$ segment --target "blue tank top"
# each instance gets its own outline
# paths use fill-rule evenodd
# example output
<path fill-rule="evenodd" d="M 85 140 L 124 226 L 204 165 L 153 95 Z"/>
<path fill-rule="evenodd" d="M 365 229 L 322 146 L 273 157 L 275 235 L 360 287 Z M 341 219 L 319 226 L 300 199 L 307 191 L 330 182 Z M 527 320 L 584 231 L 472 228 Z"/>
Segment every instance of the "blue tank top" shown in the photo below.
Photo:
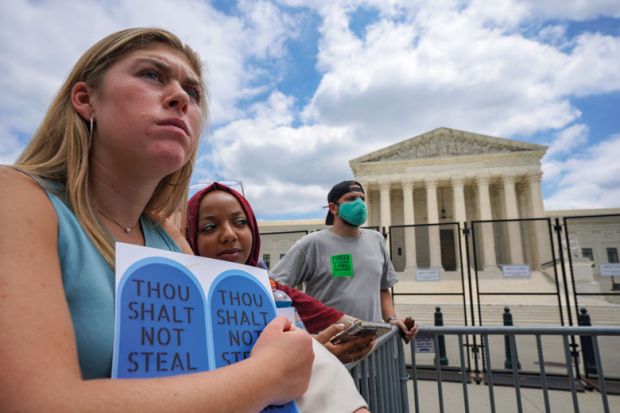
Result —
<path fill-rule="evenodd" d="M 73 212 L 64 201 L 64 189 L 61 185 L 48 181 L 39 182 L 46 192 L 56 212 L 58 220 L 58 251 L 65 294 L 71 316 L 76 337 L 81 372 L 84 379 L 103 378 L 111 376 L 114 329 L 115 278 L 113 269 L 109 266 L 85 232 Z M 139 220 L 143 232 L 146 246 L 171 251 L 180 252 L 178 246 L 158 224 L 143 215 Z"/>

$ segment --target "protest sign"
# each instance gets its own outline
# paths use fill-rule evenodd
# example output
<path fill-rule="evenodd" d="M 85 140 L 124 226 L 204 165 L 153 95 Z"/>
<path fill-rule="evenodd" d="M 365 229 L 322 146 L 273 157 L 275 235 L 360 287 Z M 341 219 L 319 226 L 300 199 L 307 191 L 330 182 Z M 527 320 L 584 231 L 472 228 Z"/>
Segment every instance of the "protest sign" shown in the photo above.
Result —
<path fill-rule="evenodd" d="M 211 370 L 229 365 L 248 358 L 252 348 L 264 328 L 277 314 L 267 273 L 263 269 L 211 259 L 121 243 L 116 243 L 116 288 L 115 335 L 112 378 L 143 378 L 169 376 Z M 294 401 L 281 406 L 268 406 L 264 411 L 277 412 L 300 412 Z"/>

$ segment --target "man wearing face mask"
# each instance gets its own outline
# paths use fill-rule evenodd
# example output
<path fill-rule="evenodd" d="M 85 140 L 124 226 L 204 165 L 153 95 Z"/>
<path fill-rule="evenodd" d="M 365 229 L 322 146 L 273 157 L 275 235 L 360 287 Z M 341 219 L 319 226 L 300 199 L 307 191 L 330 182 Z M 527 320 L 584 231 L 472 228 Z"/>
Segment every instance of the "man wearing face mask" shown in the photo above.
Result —
<path fill-rule="evenodd" d="M 367 209 L 364 190 L 359 182 L 350 180 L 337 183 L 328 194 L 328 212 L 325 223 L 333 227 L 309 234 L 296 242 L 286 254 L 275 266 L 270 275 L 279 282 L 293 287 L 305 282 L 306 293 L 328 305 L 359 319 L 373 321 L 385 321 L 399 326 L 408 339 L 412 339 L 417 331 L 417 323 L 410 329 L 396 316 L 389 288 L 396 284 L 397 278 L 394 268 L 388 255 L 383 237 L 378 231 L 359 228 L 367 219 Z"/>

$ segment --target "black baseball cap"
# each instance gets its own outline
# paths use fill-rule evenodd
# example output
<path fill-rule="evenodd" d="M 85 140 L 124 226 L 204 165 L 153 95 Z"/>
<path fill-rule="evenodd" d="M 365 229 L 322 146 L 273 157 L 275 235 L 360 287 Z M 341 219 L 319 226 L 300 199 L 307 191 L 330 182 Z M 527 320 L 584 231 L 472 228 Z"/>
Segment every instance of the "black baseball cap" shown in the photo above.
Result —
<path fill-rule="evenodd" d="M 339 183 L 333 186 L 329 192 L 327 197 L 328 203 L 336 202 L 339 199 L 344 195 L 350 192 L 360 192 L 365 193 L 363 188 L 361 184 L 357 181 L 353 180 L 347 180 Z M 334 217 L 332 213 L 328 211 L 325 221 L 325 225 L 333 225 Z"/>

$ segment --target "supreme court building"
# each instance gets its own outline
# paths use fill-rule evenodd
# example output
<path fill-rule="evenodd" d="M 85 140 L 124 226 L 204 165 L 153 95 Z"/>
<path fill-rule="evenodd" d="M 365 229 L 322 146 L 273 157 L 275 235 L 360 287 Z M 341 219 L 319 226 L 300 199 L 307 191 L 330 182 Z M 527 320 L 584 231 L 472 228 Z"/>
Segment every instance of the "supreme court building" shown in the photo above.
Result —
<path fill-rule="evenodd" d="M 464 224 L 474 222 L 477 241 L 476 262 L 463 262 L 463 266 L 476 266 L 480 272 L 496 272 L 506 265 L 526 265 L 535 272 L 552 260 L 549 229 L 546 221 L 532 220 L 551 216 L 544 210 L 541 189 L 541 159 L 547 150 L 546 146 L 489 136 L 447 128 L 439 128 L 349 161 L 355 179 L 364 186 L 369 212 L 367 225 L 385 233 L 396 271 L 410 273 L 421 267 L 438 269 L 443 272 L 459 271 L 465 246 L 462 231 Z M 273 265 L 305 231 L 312 231 L 324 227 L 322 219 L 309 221 L 258 222 L 263 235 L 261 252 L 264 260 Z M 620 228 L 612 228 L 608 249 L 620 247 Z M 618 209 L 606 210 L 618 214 Z"/>
<path fill-rule="evenodd" d="M 543 216 L 544 211 L 541 194 L 541 159 L 548 147 L 444 128 L 439 128 L 353 160 L 350 164 L 356 178 L 366 188 L 369 217 L 367 225 L 385 228 L 396 225 L 430 224 L 479 220 L 512 219 Z M 454 251 L 458 245 L 456 227 L 429 226 L 399 233 L 404 236 L 404 248 L 392 254 L 395 266 L 402 268 L 404 250 L 404 263 L 407 269 L 419 266 L 455 270 L 458 265 Z M 526 252 L 519 224 L 507 226 L 506 236 L 502 243 L 510 254 L 510 264 L 525 264 L 526 255 L 535 254 L 537 247 Z M 488 270 L 498 268 L 495 234 L 491 225 L 484 225 L 482 262 L 483 268 Z M 392 240 L 392 245 L 403 244 L 401 240 Z M 418 259 L 426 258 L 425 262 L 419 264 Z"/>

